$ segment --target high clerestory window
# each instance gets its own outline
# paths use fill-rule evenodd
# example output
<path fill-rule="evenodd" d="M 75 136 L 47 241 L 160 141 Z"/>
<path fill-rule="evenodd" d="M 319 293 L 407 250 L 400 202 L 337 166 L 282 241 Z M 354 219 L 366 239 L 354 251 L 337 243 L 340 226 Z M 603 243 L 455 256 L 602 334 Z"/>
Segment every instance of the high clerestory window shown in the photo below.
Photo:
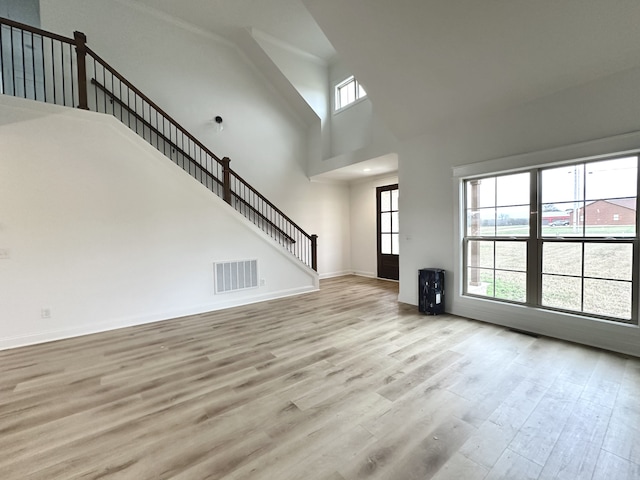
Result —
<path fill-rule="evenodd" d="M 355 78 L 354 76 L 351 76 L 336 85 L 335 90 L 335 111 L 340 110 L 362 98 L 363 98 L 367 95 L 364 89 Z"/>
<path fill-rule="evenodd" d="M 638 180 L 638 155 L 619 158 L 576 163 L 548 168 L 538 168 L 519 173 L 468 179 L 464 181 L 464 214 L 466 221 L 464 240 L 464 294 L 486 298 L 637 324 L 638 296 L 638 225 L 637 202 Z"/>

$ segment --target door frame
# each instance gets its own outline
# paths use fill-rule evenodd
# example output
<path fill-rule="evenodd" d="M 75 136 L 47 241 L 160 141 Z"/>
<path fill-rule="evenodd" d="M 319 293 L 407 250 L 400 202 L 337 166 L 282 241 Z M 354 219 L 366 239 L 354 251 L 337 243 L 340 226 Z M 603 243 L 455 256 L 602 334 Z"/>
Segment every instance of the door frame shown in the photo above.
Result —
<path fill-rule="evenodd" d="M 381 208 L 382 210 L 381 200 L 382 192 L 387 191 L 399 190 L 398 183 L 377 187 L 376 188 L 376 232 L 377 238 L 376 242 L 377 246 L 377 277 L 394 280 L 399 280 L 399 254 L 382 254 L 382 243 Z M 396 264 L 391 266 L 391 269 L 396 269 L 390 274 L 385 272 L 385 268 L 390 268 L 388 265 L 385 267 L 385 260 L 389 260 L 389 257 L 396 257 L 396 260 L 390 259 Z"/>

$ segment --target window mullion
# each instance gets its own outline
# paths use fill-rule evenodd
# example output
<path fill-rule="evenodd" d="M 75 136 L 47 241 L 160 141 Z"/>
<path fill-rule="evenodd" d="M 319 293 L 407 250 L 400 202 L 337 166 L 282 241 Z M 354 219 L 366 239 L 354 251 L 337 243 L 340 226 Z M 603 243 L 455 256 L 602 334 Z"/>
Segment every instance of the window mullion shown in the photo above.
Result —
<path fill-rule="evenodd" d="M 638 288 L 640 277 L 640 254 L 639 250 L 640 222 L 640 214 L 639 210 L 640 202 L 640 195 L 636 195 L 636 234 L 633 241 L 632 254 L 632 315 L 631 313 L 632 321 L 638 324 L 640 303 Z M 637 192 L 640 192 L 640 165 L 638 166 L 636 183 L 637 187 Z M 638 163 L 640 163 L 640 156 L 636 156 Z"/>
<path fill-rule="evenodd" d="M 492 243 L 493 248 L 492 251 L 493 256 L 492 261 L 493 286 L 493 292 L 492 297 L 496 298 L 496 291 L 497 287 L 496 282 L 496 249 L 497 241 L 495 238 Z M 497 211 L 497 206 L 496 209 Z"/>
<path fill-rule="evenodd" d="M 540 304 L 541 294 L 541 272 L 542 244 L 540 240 L 540 224 L 538 212 L 541 210 L 540 195 L 538 195 L 540 174 L 539 170 L 532 170 L 530 176 L 530 198 L 529 237 L 527 241 L 527 303 L 536 306 Z"/>
<path fill-rule="evenodd" d="M 581 243 L 581 300 L 581 312 L 584 312 L 585 308 L 584 308 L 585 276 L 585 243 L 583 240 Z"/>

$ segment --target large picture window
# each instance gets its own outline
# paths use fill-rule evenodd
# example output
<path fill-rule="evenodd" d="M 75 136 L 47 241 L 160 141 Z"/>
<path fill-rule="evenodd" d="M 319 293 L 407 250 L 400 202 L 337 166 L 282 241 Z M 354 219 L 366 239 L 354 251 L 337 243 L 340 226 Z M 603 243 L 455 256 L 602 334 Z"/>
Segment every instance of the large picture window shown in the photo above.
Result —
<path fill-rule="evenodd" d="M 638 177 L 638 156 L 626 157 L 529 170 L 525 172 L 464 180 L 465 205 L 464 264 L 465 294 L 615 320 L 637 323 L 637 298 L 638 226 L 637 203 Z"/>

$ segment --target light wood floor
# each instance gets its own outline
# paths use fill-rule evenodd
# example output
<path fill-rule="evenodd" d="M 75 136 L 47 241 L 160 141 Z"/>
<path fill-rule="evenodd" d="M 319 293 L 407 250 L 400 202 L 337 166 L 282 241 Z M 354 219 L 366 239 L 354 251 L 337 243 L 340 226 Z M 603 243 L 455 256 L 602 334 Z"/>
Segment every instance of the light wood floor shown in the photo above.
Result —
<path fill-rule="evenodd" d="M 432 317 L 419 314 L 416 308 L 397 304 L 397 284 L 353 277 L 322 281 L 320 292 L 213 313 L 9 351 L 0 352 L 0 479 L 259 479 L 287 480 L 416 479 L 593 479 L 620 480 L 640 478 L 640 360 L 545 338 L 534 338 L 497 327 L 446 315 Z"/>

